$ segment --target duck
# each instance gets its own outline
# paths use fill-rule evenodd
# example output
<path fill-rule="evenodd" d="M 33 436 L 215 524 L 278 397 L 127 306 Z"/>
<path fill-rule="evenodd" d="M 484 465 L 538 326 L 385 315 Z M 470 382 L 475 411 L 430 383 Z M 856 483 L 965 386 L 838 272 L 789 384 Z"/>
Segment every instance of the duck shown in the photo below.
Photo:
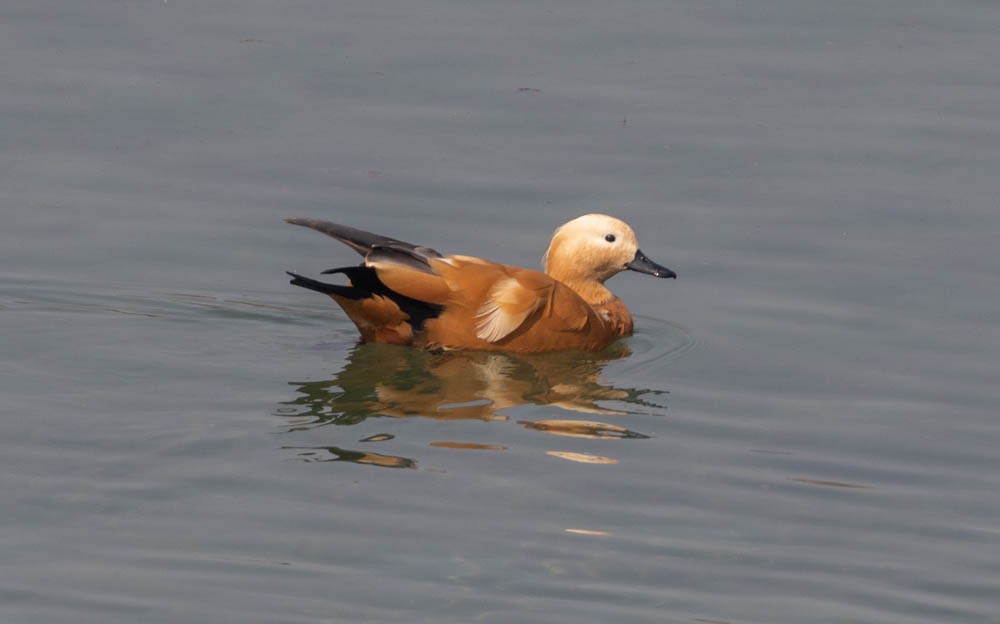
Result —
<path fill-rule="evenodd" d="M 436 351 L 476 350 L 527 353 L 568 350 L 599 351 L 633 332 L 633 319 L 624 303 L 604 285 L 609 278 L 626 270 L 661 278 L 677 278 L 676 272 L 649 259 L 640 249 L 634 231 L 624 221 L 604 214 L 586 214 L 557 227 L 543 259 L 544 272 L 464 255 L 443 255 L 434 249 L 319 219 L 300 217 L 285 218 L 285 222 L 321 232 L 345 244 L 363 257 L 362 263 L 324 270 L 321 274 L 340 274 L 347 278 L 347 284 L 330 284 L 289 271 L 290 284 L 328 295 L 341 307 L 359 331 L 362 342 L 394 344 Z"/>

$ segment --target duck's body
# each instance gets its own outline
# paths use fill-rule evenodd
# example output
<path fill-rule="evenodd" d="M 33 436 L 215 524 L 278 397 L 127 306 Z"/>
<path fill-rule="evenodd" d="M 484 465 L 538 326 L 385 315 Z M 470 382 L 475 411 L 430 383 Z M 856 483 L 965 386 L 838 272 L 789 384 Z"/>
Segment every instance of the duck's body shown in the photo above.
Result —
<path fill-rule="evenodd" d="M 320 231 L 343 242 L 365 257 L 362 265 L 331 269 L 323 273 L 344 273 L 350 281 L 349 285 L 326 284 L 290 272 L 293 284 L 328 294 L 342 307 L 361 332 L 362 341 L 397 344 L 434 349 L 466 349 L 532 352 L 572 349 L 598 350 L 633 331 L 632 318 L 624 304 L 602 284 L 606 279 L 627 268 L 659 277 L 677 277 L 673 272 L 648 260 L 638 248 L 633 231 L 622 221 L 603 215 L 586 215 L 557 228 L 546 256 L 546 273 L 460 255 L 444 256 L 432 249 L 324 221 L 292 217 L 285 221 Z"/>

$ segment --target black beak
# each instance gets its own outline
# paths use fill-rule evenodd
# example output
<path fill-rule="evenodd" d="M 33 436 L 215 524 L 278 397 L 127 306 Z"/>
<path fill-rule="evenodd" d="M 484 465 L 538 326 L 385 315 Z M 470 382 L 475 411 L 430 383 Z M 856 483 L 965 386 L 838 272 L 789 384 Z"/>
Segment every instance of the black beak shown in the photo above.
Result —
<path fill-rule="evenodd" d="M 676 278 L 677 276 L 675 272 L 665 267 L 654 262 L 644 255 L 641 250 L 637 250 L 635 256 L 632 261 L 625 264 L 626 268 L 637 272 L 652 275 L 661 278 Z"/>

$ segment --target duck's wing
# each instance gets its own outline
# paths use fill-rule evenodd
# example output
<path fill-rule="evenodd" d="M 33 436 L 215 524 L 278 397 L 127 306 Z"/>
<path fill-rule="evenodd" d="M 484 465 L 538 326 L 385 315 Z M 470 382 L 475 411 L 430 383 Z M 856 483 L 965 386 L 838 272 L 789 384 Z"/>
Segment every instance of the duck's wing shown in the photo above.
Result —
<path fill-rule="evenodd" d="M 586 328 L 593 313 L 590 307 L 573 291 L 541 272 L 509 266 L 469 256 L 454 256 L 426 258 L 414 250 L 378 247 L 366 257 L 364 267 L 373 272 L 383 289 L 377 294 L 386 294 L 412 315 L 412 301 L 422 302 L 438 312 L 451 309 L 456 311 L 455 322 L 474 324 L 476 337 L 490 343 L 501 342 L 522 328 L 538 324 L 544 332 L 577 332 Z"/>
<path fill-rule="evenodd" d="M 284 220 L 288 223 L 306 227 L 323 233 L 347 245 L 363 256 L 367 255 L 378 248 L 397 249 L 401 251 L 407 251 L 425 258 L 442 257 L 436 250 L 376 234 L 355 228 L 323 220 L 303 217 L 289 217 Z"/>
<path fill-rule="evenodd" d="M 488 342 L 494 343 L 504 339 L 524 324 L 531 315 L 544 306 L 551 297 L 551 285 L 526 282 L 514 277 L 507 277 L 496 282 L 490 290 L 486 299 L 478 308 L 475 315 L 477 337 Z"/>
<path fill-rule="evenodd" d="M 352 282 L 349 286 L 330 285 L 296 275 L 292 283 L 314 290 L 355 300 L 369 298 L 373 295 L 381 296 L 395 303 L 405 311 L 411 311 L 415 302 L 443 305 L 447 298 L 447 284 L 439 276 L 435 275 L 430 265 L 430 260 L 442 257 L 436 250 L 351 227 L 319 219 L 299 217 L 285 218 L 288 223 L 309 228 L 327 235 L 347 245 L 366 258 L 361 266 L 340 267 L 324 270 L 322 274 L 344 273 Z M 426 316 L 426 311 L 421 311 L 420 316 Z"/>
<path fill-rule="evenodd" d="M 432 261 L 433 270 L 445 279 L 454 299 L 462 300 L 463 306 L 474 311 L 473 319 L 477 338 L 492 343 L 502 342 L 520 329 L 539 324 L 545 331 L 560 332 L 584 330 L 593 311 L 579 296 L 544 273 L 490 262 L 475 258 L 460 256 L 451 256 Z"/>
<path fill-rule="evenodd" d="M 379 246 L 366 256 L 364 266 L 374 272 L 378 278 L 389 290 L 409 298 L 442 306 L 448 303 L 451 293 L 451 288 L 447 280 L 435 271 L 431 264 L 433 257 L 425 255 L 421 249 L 406 248 L 395 246 Z M 440 253 L 435 257 L 440 259 Z"/>

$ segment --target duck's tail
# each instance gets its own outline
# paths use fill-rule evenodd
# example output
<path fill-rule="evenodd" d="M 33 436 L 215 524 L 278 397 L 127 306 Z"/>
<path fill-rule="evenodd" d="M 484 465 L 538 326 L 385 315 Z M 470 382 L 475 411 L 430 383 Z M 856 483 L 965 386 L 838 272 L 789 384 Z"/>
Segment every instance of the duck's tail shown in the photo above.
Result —
<path fill-rule="evenodd" d="M 328 295 L 335 295 L 345 297 L 351 299 L 358 299 L 365 295 L 352 286 L 339 285 L 326 283 L 288 271 L 285 272 L 293 278 L 289 283 L 298 286 Z"/>
<path fill-rule="evenodd" d="M 379 280 L 375 271 L 369 267 L 362 265 L 327 270 L 323 273 L 342 273 L 350 279 L 350 285 L 329 284 L 288 271 L 285 272 L 292 277 L 291 284 L 332 296 L 339 297 L 353 301 L 360 301 L 376 297 L 387 300 L 387 305 L 391 305 L 405 313 L 414 329 L 420 329 L 427 319 L 436 317 L 443 311 L 443 306 L 407 297 L 388 288 Z M 377 326 L 378 322 L 372 321 L 367 324 Z M 343 307 L 346 303 L 338 301 Z"/>

